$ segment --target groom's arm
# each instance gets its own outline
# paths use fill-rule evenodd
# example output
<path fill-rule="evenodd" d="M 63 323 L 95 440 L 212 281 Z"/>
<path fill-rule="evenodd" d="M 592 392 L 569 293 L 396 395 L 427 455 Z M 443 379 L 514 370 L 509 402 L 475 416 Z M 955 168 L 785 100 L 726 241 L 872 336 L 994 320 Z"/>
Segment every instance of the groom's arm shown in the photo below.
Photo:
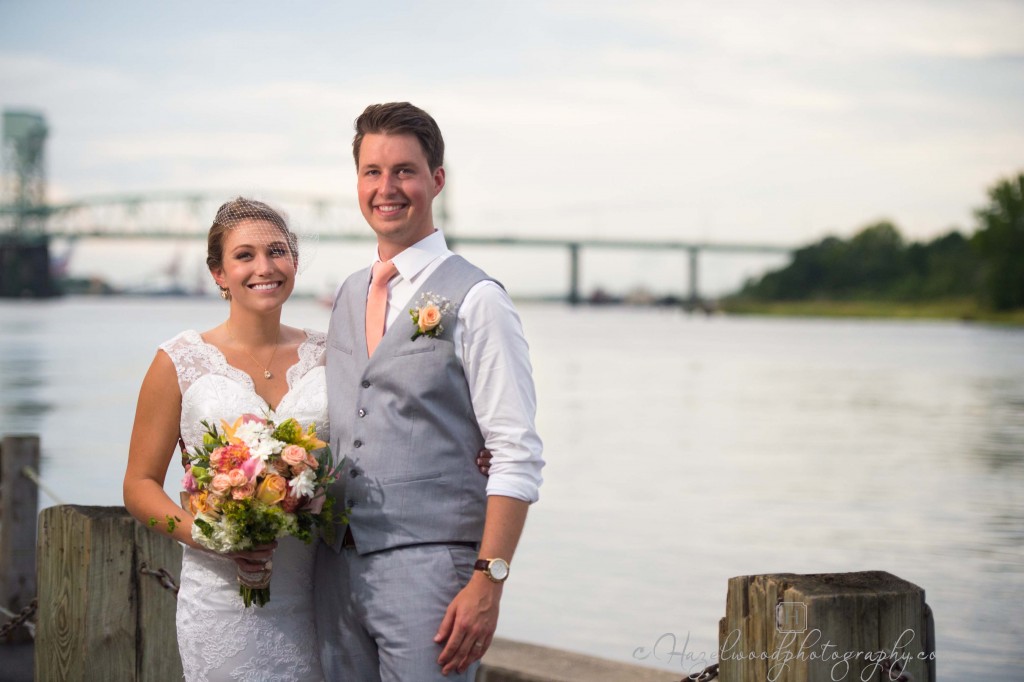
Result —
<path fill-rule="evenodd" d="M 457 355 L 464 369 L 475 416 L 487 449 L 493 454 L 486 489 L 488 496 L 505 496 L 531 503 L 537 501 L 542 480 L 543 446 L 535 427 L 536 398 L 528 347 L 519 317 L 507 292 L 494 282 L 485 281 L 470 289 L 460 307 L 453 336 Z"/>
<path fill-rule="evenodd" d="M 490 646 L 497 625 L 500 599 L 503 591 L 503 583 L 494 583 L 480 571 L 475 571 L 469 582 L 450 603 L 434 641 L 446 644 L 437 661 L 445 675 L 453 671 L 464 672 L 469 665 L 482 657 Z M 480 546 L 480 557 L 502 557 L 510 562 L 524 526 L 529 504 L 524 501 L 502 496 L 489 496 L 484 534 Z"/>
<path fill-rule="evenodd" d="M 524 525 L 529 504 L 537 500 L 543 464 L 542 444 L 535 428 L 536 399 L 527 345 L 520 320 L 507 293 L 494 282 L 482 282 L 469 292 L 461 305 L 454 333 L 457 354 L 465 371 L 475 414 L 487 448 L 493 455 L 487 486 L 488 499 L 484 532 L 479 553 L 480 558 L 502 558 L 511 561 Z M 434 641 L 447 643 L 438 660 L 444 672 L 464 671 L 469 664 L 481 657 L 490 645 L 497 624 L 499 604 L 503 586 L 492 582 L 481 572 L 475 571 L 470 583 L 451 601 Z"/>

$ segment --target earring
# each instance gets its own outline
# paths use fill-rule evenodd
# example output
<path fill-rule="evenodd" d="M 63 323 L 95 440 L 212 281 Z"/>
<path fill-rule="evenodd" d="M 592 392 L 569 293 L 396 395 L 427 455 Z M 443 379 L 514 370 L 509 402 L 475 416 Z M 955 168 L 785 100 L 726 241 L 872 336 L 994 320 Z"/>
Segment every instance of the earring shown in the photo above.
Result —
<path fill-rule="evenodd" d="M 229 290 L 225 288 L 221 288 L 220 290 L 220 294 L 221 298 L 225 300 L 229 300 L 230 298 L 230 294 Z"/>

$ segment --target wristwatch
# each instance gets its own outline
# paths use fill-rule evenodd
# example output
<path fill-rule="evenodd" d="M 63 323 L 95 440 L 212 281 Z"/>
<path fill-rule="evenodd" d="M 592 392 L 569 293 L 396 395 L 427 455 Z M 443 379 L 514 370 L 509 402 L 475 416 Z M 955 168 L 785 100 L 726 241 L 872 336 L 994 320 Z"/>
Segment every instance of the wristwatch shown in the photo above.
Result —
<path fill-rule="evenodd" d="M 475 562 L 474 569 L 482 571 L 487 578 L 495 583 L 502 583 L 508 578 L 510 570 L 509 563 L 504 559 L 498 557 L 493 559 L 480 559 Z"/>

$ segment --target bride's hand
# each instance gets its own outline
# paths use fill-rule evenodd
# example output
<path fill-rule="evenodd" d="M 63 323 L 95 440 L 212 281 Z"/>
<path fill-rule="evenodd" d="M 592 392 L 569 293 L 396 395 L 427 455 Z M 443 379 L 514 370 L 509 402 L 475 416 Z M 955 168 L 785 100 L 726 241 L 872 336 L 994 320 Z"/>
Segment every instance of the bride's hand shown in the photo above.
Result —
<path fill-rule="evenodd" d="M 477 456 L 476 463 L 480 472 L 484 475 L 489 475 L 489 471 L 491 464 L 492 455 L 488 449 L 482 449 Z"/>
<path fill-rule="evenodd" d="M 271 568 L 273 553 L 278 543 L 275 541 L 266 545 L 262 545 L 245 551 L 241 551 L 224 553 L 223 555 L 233 559 L 239 568 L 244 571 L 251 573 L 262 572 Z"/>

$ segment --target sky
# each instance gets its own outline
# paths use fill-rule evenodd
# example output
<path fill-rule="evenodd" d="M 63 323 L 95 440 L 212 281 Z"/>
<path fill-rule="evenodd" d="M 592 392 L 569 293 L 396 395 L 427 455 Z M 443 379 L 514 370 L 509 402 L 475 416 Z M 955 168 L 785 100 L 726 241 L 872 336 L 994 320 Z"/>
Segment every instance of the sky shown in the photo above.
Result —
<path fill-rule="evenodd" d="M 848 236 L 877 219 L 893 220 L 908 239 L 929 239 L 954 228 L 973 230 L 973 214 L 994 182 L 1024 169 L 1024 2 L 1000 0 L 904 0 L 844 2 L 561 1 L 388 3 L 300 2 L 65 2 L 0 0 L 0 107 L 37 109 L 47 117 L 49 199 L 56 201 L 113 193 L 179 190 L 262 194 L 295 192 L 355 203 L 355 177 L 350 150 L 353 119 L 371 102 L 409 100 L 432 113 L 445 135 L 449 228 L 462 234 L 696 240 L 800 245 L 831 235 Z M 683 281 L 682 264 L 650 263 L 644 254 L 590 257 L 584 268 L 589 285 L 601 284 L 594 270 L 621 270 L 623 287 L 654 272 L 658 282 Z M 743 257 L 721 267 L 736 281 Z"/>

